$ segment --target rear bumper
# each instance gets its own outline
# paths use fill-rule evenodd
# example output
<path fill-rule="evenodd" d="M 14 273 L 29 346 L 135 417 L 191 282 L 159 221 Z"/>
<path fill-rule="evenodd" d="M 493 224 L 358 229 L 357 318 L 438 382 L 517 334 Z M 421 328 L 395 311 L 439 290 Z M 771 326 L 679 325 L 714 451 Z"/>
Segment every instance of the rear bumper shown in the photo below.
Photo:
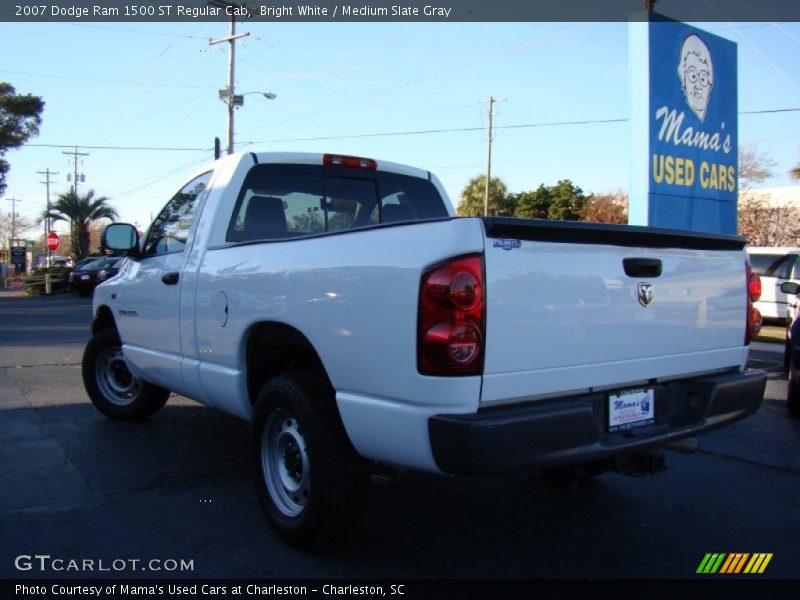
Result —
<path fill-rule="evenodd" d="M 454 474 L 487 474 L 518 471 L 590 462 L 660 446 L 732 423 L 754 413 L 762 403 L 767 377 L 763 371 L 747 371 L 684 380 L 655 385 L 655 422 L 644 427 L 613 433 L 607 431 L 607 394 L 603 392 L 556 399 L 530 405 L 489 409 L 470 415 L 435 415 L 428 420 L 429 435 L 435 462 L 441 471 Z"/>

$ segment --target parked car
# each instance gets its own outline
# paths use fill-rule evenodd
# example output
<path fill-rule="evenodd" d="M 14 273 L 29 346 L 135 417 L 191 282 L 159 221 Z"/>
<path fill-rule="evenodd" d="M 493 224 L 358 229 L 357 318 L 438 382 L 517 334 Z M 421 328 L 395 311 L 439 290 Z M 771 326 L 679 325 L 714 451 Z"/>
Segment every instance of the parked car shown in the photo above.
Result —
<path fill-rule="evenodd" d="M 800 311 L 796 311 L 794 315 L 792 322 L 787 329 L 787 335 L 785 351 L 785 365 L 789 372 L 787 396 L 787 407 L 792 417 L 800 419 Z M 782 292 L 796 298 L 800 289 L 800 284 L 793 282 L 786 282 L 781 287 Z"/>
<path fill-rule="evenodd" d="M 69 268 L 73 266 L 73 259 L 70 257 L 56 256 L 52 256 L 50 260 L 50 265 L 53 267 L 62 267 Z"/>
<path fill-rule="evenodd" d="M 795 281 L 800 282 L 800 248 L 792 247 L 751 247 L 747 249 L 752 270 L 761 277 L 762 285 L 762 296 L 755 306 L 761 313 L 763 318 L 777 320 L 789 324 L 794 316 L 797 304 L 796 297 L 787 295 L 781 291 L 781 285 L 787 281 Z"/>
<path fill-rule="evenodd" d="M 124 258 L 118 257 L 106 257 L 102 258 L 95 258 L 89 262 L 81 261 L 78 266 L 69 273 L 69 291 L 77 293 L 82 296 L 86 296 L 90 295 L 96 286 L 111 278 L 117 274 Z"/>

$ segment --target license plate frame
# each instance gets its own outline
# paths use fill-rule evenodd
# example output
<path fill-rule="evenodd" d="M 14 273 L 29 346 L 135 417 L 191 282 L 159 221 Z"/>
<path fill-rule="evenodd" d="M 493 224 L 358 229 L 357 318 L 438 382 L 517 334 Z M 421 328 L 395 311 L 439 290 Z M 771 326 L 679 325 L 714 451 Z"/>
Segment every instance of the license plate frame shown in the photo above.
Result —
<path fill-rule="evenodd" d="M 649 425 L 655 422 L 655 388 L 637 388 L 618 391 L 614 393 L 609 393 L 607 397 L 607 429 L 610 433 L 629 430 Z"/>

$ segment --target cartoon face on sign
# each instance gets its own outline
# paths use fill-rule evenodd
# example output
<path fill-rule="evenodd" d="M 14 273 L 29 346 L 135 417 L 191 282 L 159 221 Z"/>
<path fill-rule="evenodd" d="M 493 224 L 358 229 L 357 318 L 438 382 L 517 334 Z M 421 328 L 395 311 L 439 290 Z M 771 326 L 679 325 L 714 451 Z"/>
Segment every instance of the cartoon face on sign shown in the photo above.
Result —
<path fill-rule="evenodd" d="M 705 43 L 696 35 L 689 35 L 683 42 L 681 48 L 680 59 L 677 70 L 683 91 L 688 105 L 701 122 L 704 121 L 713 83 L 713 65 L 710 53 Z"/>

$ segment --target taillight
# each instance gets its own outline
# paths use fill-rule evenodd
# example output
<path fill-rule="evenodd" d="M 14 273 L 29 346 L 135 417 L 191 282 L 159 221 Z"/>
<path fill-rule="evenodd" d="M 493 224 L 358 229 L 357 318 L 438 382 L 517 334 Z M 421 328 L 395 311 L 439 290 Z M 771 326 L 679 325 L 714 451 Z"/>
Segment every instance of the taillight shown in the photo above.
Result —
<path fill-rule="evenodd" d="M 759 310 L 752 304 L 760 299 L 762 291 L 762 287 L 760 277 L 757 273 L 753 272 L 748 261 L 746 268 L 747 294 L 747 309 L 746 322 L 745 345 L 747 345 L 759 334 L 762 324 L 762 317 Z"/>
<path fill-rule="evenodd" d="M 482 373 L 484 337 L 484 296 L 482 255 L 478 254 L 452 259 L 445 264 L 434 267 L 423 274 L 420 287 L 418 330 L 418 370 L 423 375 L 473 375 Z"/>
<path fill-rule="evenodd" d="M 356 168 L 371 170 L 377 170 L 377 162 L 373 159 L 351 156 L 342 155 L 324 154 L 323 157 L 323 162 L 324 166 L 330 166 Z"/>

